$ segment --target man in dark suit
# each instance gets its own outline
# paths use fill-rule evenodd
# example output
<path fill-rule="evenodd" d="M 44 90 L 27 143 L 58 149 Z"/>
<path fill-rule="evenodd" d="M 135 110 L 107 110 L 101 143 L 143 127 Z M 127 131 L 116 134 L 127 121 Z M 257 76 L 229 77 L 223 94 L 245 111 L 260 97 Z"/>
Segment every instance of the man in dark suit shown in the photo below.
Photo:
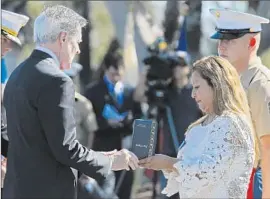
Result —
<path fill-rule="evenodd" d="M 4 184 L 4 189 L 3 198 L 14 198 L 18 199 L 33 198 L 76 198 L 75 190 L 76 182 L 74 175 L 70 167 L 74 168 L 83 173 L 89 176 L 94 176 L 98 180 L 107 176 L 110 170 L 135 169 L 138 165 L 138 160 L 136 156 L 127 150 L 114 151 L 110 152 L 96 152 L 88 149 L 80 144 L 76 139 L 76 126 L 74 116 L 74 86 L 72 81 L 61 69 L 70 67 L 71 62 L 76 54 L 80 53 L 79 46 L 81 39 L 81 28 L 86 25 L 86 20 L 70 9 L 63 6 L 49 7 L 40 14 L 35 21 L 34 26 L 34 37 L 37 47 L 27 59 L 14 70 L 7 83 L 4 95 L 4 103 L 6 110 L 8 124 L 7 129 L 9 140 L 9 145 L 7 167 L 7 172 Z"/>

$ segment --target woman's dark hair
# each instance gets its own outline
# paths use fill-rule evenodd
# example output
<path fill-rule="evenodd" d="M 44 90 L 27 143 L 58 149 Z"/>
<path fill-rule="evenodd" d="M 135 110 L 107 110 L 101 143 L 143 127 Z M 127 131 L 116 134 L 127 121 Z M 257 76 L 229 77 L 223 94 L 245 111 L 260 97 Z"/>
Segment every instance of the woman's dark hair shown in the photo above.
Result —
<path fill-rule="evenodd" d="M 122 56 L 119 51 L 121 48 L 119 41 L 115 38 L 114 37 L 111 41 L 109 46 L 97 70 L 93 76 L 93 80 L 99 80 L 103 78 L 105 70 L 109 68 L 111 66 L 115 67 L 116 69 L 120 66 L 118 65 L 122 65 L 123 60 Z"/>

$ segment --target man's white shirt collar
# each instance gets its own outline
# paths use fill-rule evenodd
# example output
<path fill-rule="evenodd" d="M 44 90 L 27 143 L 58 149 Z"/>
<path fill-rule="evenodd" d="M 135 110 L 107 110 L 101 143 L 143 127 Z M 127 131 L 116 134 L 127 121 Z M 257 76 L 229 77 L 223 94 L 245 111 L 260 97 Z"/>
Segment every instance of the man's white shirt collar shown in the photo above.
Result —
<path fill-rule="evenodd" d="M 36 48 L 35 49 L 46 53 L 50 55 L 54 60 L 59 67 L 60 65 L 60 63 L 57 57 L 54 52 L 53 53 L 50 49 L 40 46 L 36 46 Z"/>

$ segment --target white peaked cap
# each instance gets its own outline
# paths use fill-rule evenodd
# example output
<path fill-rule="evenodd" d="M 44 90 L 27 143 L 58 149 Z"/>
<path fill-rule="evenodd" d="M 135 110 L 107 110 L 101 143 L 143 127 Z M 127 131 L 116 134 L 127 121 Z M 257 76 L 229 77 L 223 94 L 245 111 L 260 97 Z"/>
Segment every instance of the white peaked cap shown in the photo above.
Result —
<path fill-rule="evenodd" d="M 221 39 L 227 36 L 229 40 L 230 39 L 238 38 L 242 36 L 247 33 L 254 33 L 259 32 L 263 29 L 262 28 L 261 24 L 268 23 L 269 23 L 269 19 L 264 18 L 256 15 L 246 13 L 232 10 L 228 9 L 221 8 L 217 9 L 210 9 L 210 13 L 212 14 L 216 21 L 216 27 L 217 33 L 216 33 L 210 38 L 217 39 Z"/>
<path fill-rule="evenodd" d="M 18 14 L 10 11 L 2 10 L 2 17 L 1 30 L 1 34 L 3 34 L 9 39 L 20 45 L 21 45 L 21 43 L 18 37 L 18 34 L 21 28 L 26 25 L 26 24 L 29 20 L 29 17 L 28 17 L 24 15 Z"/>

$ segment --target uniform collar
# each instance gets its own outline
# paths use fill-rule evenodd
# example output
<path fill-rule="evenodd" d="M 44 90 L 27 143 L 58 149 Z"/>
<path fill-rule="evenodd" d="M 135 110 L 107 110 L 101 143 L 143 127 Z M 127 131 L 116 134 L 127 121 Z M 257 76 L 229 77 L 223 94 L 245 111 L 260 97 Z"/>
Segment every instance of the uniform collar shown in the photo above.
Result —
<path fill-rule="evenodd" d="M 262 63 L 260 57 L 259 58 L 258 56 L 254 58 L 249 61 L 249 65 L 247 69 L 247 70 L 244 71 L 240 76 L 241 82 L 245 90 L 247 90 L 255 74 L 258 69 L 258 65 L 259 67 Z"/>
<path fill-rule="evenodd" d="M 257 66 L 262 64 L 261 59 L 261 58 L 257 56 L 255 57 L 249 61 L 249 68 Z"/>

